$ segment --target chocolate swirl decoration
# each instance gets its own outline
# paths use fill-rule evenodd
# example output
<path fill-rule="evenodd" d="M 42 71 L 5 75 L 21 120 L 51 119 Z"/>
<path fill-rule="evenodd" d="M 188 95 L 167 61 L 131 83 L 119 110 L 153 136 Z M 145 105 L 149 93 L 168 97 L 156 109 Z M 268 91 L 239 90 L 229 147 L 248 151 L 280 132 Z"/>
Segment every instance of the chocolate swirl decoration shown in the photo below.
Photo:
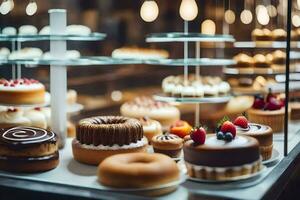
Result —
<path fill-rule="evenodd" d="M 156 136 L 156 139 L 161 141 L 165 141 L 177 139 L 181 139 L 176 135 L 172 134 L 164 134 Z"/>
<path fill-rule="evenodd" d="M 46 141 L 48 141 L 54 138 L 55 138 L 55 134 L 53 132 L 38 128 L 30 127 L 12 127 L 14 128 L 5 129 L 1 136 L 1 139 L 6 141 L 7 142 L 18 143 L 27 144 L 40 143 Z"/>

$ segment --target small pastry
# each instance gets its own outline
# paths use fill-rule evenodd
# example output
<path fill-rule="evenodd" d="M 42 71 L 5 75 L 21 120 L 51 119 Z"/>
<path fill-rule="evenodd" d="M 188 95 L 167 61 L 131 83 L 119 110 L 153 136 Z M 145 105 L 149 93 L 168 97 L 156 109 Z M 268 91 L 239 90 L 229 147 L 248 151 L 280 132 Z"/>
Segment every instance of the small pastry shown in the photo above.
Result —
<path fill-rule="evenodd" d="M 116 49 L 112 52 L 112 56 L 113 58 L 124 59 L 132 59 L 130 58 L 139 59 L 164 59 L 169 57 L 169 55 L 168 51 L 160 49 L 141 48 L 137 47 L 121 47 L 123 48 Z"/>
<path fill-rule="evenodd" d="M 59 161 L 59 157 L 57 140 L 57 136 L 53 132 L 38 128 L 28 127 L 12 127 L 14 128 L 0 129 L 0 169 L 3 170 L 15 172 L 25 172 L 29 173 L 46 171 L 50 170 L 54 168 L 58 165 Z"/>
<path fill-rule="evenodd" d="M 259 68 L 266 68 L 270 67 L 270 64 L 264 55 L 260 54 L 257 54 L 253 57 L 254 61 L 254 67 Z"/>
<path fill-rule="evenodd" d="M 37 48 L 29 47 L 31 48 L 28 47 L 24 48 L 23 49 L 11 52 L 10 56 L 9 54 L 9 58 L 10 60 L 25 59 L 36 59 L 41 57 L 43 53 L 41 49 Z"/>
<path fill-rule="evenodd" d="M 268 41 L 272 40 L 272 33 L 269 29 L 265 29 L 265 28 L 263 29 L 254 29 L 251 34 L 252 35 L 252 39 L 255 41 Z"/>
<path fill-rule="evenodd" d="M 67 122 L 67 133 L 68 137 L 74 138 L 76 135 L 76 128 L 74 124 L 72 122 L 68 121 Z"/>
<path fill-rule="evenodd" d="M 283 29 L 274 29 L 272 32 L 272 39 L 275 41 L 285 41 L 287 36 L 287 34 L 285 30 Z"/>
<path fill-rule="evenodd" d="M 83 35 L 85 36 L 91 34 L 91 29 L 89 27 L 82 25 L 68 25 L 66 28 L 66 34 L 71 35 Z"/>
<path fill-rule="evenodd" d="M 140 121 L 143 127 L 144 135 L 151 144 L 151 139 L 156 135 L 162 134 L 162 129 L 161 125 L 158 121 L 154 120 L 151 119 L 147 117 L 142 117 L 144 118 L 140 118 Z"/>
<path fill-rule="evenodd" d="M 12 27 L 4 27 L 2 30 L 2 34 L 5 35 L 16 35 L 17 33 L 17 32 L 16 28 Z"/>
<path fill-rule="evenodd" d="M 21 26 L 20 26 L 18 31 L 19 35 L 36 35 L 38 32 L 37 28 L 35 26 L 31 25 L 23 25 Z"/>
<path fill-rule="evenodd" d="M 27 118 L 23 116 L 23 110 L 22 110 L 19 108 L 9 108 L 5 111 L 0 112 L 0 128 L 5 128 L 17 126 L 29 126 L 31 125 L 31 121 Z"/>
<path fill-rule="evenodd" d="M 181 120 L 179 120 L 175 122 L 170 126 L 170 128 L 169 132 L 178 136 L 182 138 L 183 138 L 187 135 L 189 135 L 191 130 L 192 130 L 192 128 L 188 123 L 188 122 Z"/>
<path fill-rule="evenodd" d="M 158 135 L 154 136 L 151 140 L 151 143 L 153 147 L 154 152 L 157 153 L 161 153 L 169 156 L 172 158 L 177 158 L 180 156 L 183 145 L 183 142 L 184 140 L 176 135 L 167 133 L 166 134 Z"/>
<path fill-rule="evenodd" d="M 247 55 L 248 54 L 240 53 L 238 55 L 234 56 L 233 60 L 234 59 L 237 62 L 236 67 L 239 68 L 246 68 L 253 67 L 254 61 L 252 57 Z"/>
<path fill-rule="evenodd" d="M 8 48 L 4 47 L 0 48 L 0 59 L 7 59 L 10 53 L 10 50 Z"/>
<path fill-rule="evenodd" d="M 70 88 L 67 92 L 67 103 L 70 105 L 75 104 L 77 101 L 77 92 L 75 90 L 71 89 Z"/>
<path fill-rule="evenodd" d="M 50 35 L 50 27 L 48 26 L 44 26 L 39 32 L 40 35 Z"/>
<path fill-rule="evenodd" d="M 79 56 L 81 56 L 79 51 L 75 50 L 67 50 L 65 56 L 66 59 L 76 59 L 81 57 Z M 56 59 L 52 57 L 50 52 L 45 52 L 44 54 L 43 52 L 42 58 L 46 60 L 54 59 Z"/>

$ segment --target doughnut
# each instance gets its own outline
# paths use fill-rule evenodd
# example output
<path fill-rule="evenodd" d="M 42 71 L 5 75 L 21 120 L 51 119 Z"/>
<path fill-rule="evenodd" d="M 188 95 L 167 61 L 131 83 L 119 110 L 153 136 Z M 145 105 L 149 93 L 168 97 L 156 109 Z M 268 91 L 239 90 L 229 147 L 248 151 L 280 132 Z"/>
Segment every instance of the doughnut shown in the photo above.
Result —
<path fill-rule="evenodd" d="M 142 153 L 132 153 L 130 154 L 124 154 L 116 155 L 106 158 L 98 167 L 98 181 L 102 184 L 106 186 L 120 188 L 142 188 L 153 187 L 169 183 L 175 181 L 179 180 L 179 170 L 176 164 L 172 159 L 165 155 L 156 153 L 152 154 Z"/>
<path fill-rule="evenodd" d="M 107 157 L 115 154 L 124 153 L 141 152 L 145 152 L 148 143 L 147 139 L 143 137 L 143 128 L 141 124 L 138 120 L 130 118 L 119 116 L 99 116 L 97 117 L 88 118 L 80 120 L 76 127 L 76 138 L 73 139 L 72 146 L 74 159 L 80 162 L 93 165 L 98 165 L 101 161 Z"/>
<path fill-rule="evenodd" d="M 0 129 L 0 170 L 12 171 L 17 172 L 35 172 L 46 171 L 54 168 L 58 165 L 59 159 L 57 140 L 56 134 L 50 131 L 44 129 L 29 127 L 14 127 L 12 128 Z"/>

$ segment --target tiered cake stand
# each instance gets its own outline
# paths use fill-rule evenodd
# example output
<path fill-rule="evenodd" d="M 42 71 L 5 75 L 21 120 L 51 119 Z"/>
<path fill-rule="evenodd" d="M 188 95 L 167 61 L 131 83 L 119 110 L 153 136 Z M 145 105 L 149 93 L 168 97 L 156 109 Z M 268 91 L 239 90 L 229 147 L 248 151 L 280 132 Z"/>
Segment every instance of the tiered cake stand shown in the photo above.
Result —
<path fill-rule="evenodd" d="M 233 42 L 236 40 L 230 35 L 209 35 L 197 33 L 192 33 L 188 32 L 188 25 L 185 21 L 184 28 L 184 32 L 180 33 L 179 32 L 167 33 L 159 33 L 149 34 L 146 39 L 146 42 L 161 42 L 159 43 L 168 42 L 184 42 L 184 58 L 180 59 L 162 59 L 154 61 L 150 60 L 145 62 L 148 64 L 155 65 L 162 65 L 172 67 L 180 66 L 184 66 L 184 83 L 188 82 L 189 67 L 195 67 L 195 73 L 196 77 L 200 77 L 200 69 L 203 67 L 226 66 L 236 64 L 232 59 L 214 58 L 200 58 L 200 46 L 201 42 Z M 200 123 L 200 104 L 207 103 L 225 103 L 229 101 L 232 95 L 225 96 L 207 97 L 192 98 L 182 97 L 173 97 L 167 96 L 163 94 L 157 94 L 153 96 L 155 100 L 174 103 L 189 104 L 195 104 L 195 124 L 197 127 Z M 188 46 L 189 42 L 195 42 L 195 58 L 190 58 L 188 54 Z"/>

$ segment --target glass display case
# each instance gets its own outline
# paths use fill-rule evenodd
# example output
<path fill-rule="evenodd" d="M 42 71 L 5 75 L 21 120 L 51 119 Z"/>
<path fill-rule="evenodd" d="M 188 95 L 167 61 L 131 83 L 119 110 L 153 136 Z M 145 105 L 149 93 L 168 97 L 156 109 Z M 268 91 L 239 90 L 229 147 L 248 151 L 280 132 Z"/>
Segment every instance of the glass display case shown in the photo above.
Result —
<path fill-rule="evenodd" d="M 201 33 L 194 28 L 192 13 L 185 13 L 185 3 L 201 3 L 193 0 L 182 0 L 178 6 L 180 15 L 180 27 L 169 32 L 154 28 L 146 34 L 140 33 L 146 45 L 154 48 L 127 47 L 111 54 L 106 52 L 118 39 L 111 37 L 110 29 L 81 34 L 67 34 L 67 9 L 49 9 L 49 26 L 52 31 L 48 34 L 0 34 L 0 41 L 3 46 L 10 46 L 10 52 L 3 57 L 0 50 L 1 77 L 11 76 L 13 80 L 0 79 L 0 93 L 6 91 L 6 86 L 18 88 L 36 83 L 35 80 L 20 78 L 31 73 L 36 75 L 31 77 L 41 80 L 49 91 L 45 93 L 45 103 L 4 103 L 0 96 L 0 115 L 22 110 L 22 116 L 31 120 L 33 129 L 43 130 L 49 135 L 49 129 L 56 133 L 59 149 L 59 164 L 52 170 L 35 173 L 14 172 L 14 167 L 4 168 L 9 160 L 6 155 L 0 155 L 0 174 L 0 198 L 27 196 L 31 197 L 89 199 L 151 199 L 155 198 L 160 199 L 270 199 L 285 198 L 283 185 L 289 185 L 294 176 L 299 170 L 300 134 L 299 113 L 299 43 L 297 39 L 291 39 L 292 21 L 292 1 L 288 0 L 285 13 L 278 17 L 278 21 L 284 19 L 286 37 L 281 41 L 272 40 L 264 41 L 255 39 L 252 32 L 252 42 L 248 33 L 241 31 L 248 40 L 241 40 L 234 29 L 230 35 L 229 28 L 235 29 L 228 18 L 228 10 L 234 9 L 225 0 L 222 5 L 216 3 L 206 3 L 201 9 L 208 8 L 223 9 L 221 20 L 211 25 L 209 20 L 207 27 L 202 22 Z M 103 184 L 103 177 L 99 163 L 91 165 L 81 161 L 75 154 L 76 142 L 90 150 L 113 150 L 136 148 L 146 136 L 144 120 L 149 124 L 148 117 L 159 121 L 162 137 L 179 137 L 181 142 L 180 156 L 169 158 L 179 171 L 176 180 L 145 187 L 115 187 Z M 138 129 L 132 129 L 130 133 L 122 129 L 122 138 L 118 138 L 119 124 L 126 124 L 126 120 L 121 122 L 105 121 L 107 116 L 120 114 L 126 117 L 139 119 L 143 133 L 140 139 L 134 138 Z M 7 136 L 14 127 L 3 127 L 0 121 L 0 130 L 2 137 L 0 147 L 10 148 L 10 142 L 14 145 L 21 141 L 27 146 L 27 132 L 23 130 L 12 133 L 13 140 Z M 246 1 L 236 7 L 244 6 L 244 11 L 253 7 L 253 15 L 257 16 L 254 28 L 278 28 L 269 12 L 268 16 L 272 22 L 264 24 L 259 17 L 254 8 L 262 5 Z M 28 43 L 32 46 L 38 46 L 49 51 L 49 58 L 44 53 L 28 57 L 12 57 L 13 52 L 21 51 Z M 50 109 L 45 127 L 33 125 L 38 115 L 28 114 L 31 110 L 42 111 L 46 107 Z M 68 46 L 81 41 L 88 55 L 77 54 L 67 57 Z M 93 128 L 102 123 L 113 128 L 113 132 L 108 130 L 84 132 L 89 129 L 79 129 L 86 123 L 91 123 Z M 143 156 L 156 155 L 157 150 L 154 146 L 154 136 L 149 142 Z M 162 47 L 168 50 L 167 57 L 152 51 Z M 146 0 L 141 9 L 141 18 L 146 21 L 150 16 L 144 16 L 142 8 L 155 0 Z M 177 119 L 166 125 L 161 118 L 166 115 Z M 281 5 L 284 1 L 263 5 L 261 9 L 266 9 L 270 6 Z M 118 6 L 113 3 L 99 5 L 114 8 L 121 14 Z M 146 105 L 147 109 L 142 112 L 144 118 L 140 119 L 138 109 Z M 118 143 L 101 144 L 116 136 Z M 66 90 L 71 86 L 77 89 L 79 103 L 77 103 L 77 92 Z M 140 40 L 137 32 L 128 41 Z M 186 125 L 190 127 L 189 131 L 175 129 Z M 79 121 L 92 116 L 105 116 L 85 121 Z M 152 161 L 133 161 L 145 166 Z M 162 3 L 164 10 L 173 6 Z M 97 51 L 96 55 L 90 55 L 91 49 Z M 145 176 L 140 174 L 138 181 L 144 180 Z M 177 109 L 181 116 L 176 118 L 177 112 L 171 109 Z M 265 118 L 272 114 L 274 121 Z M 21 148 L 16 154 L 27 152 Z M 254 130 L 254 136 L 245 134 Z M 100 137 L 103 133 L 107 134 L 102 141 Z M 268 159 L 263 152 L 269 150 Z M 89 9 L 86 15 L 93 15 Z M 219 29 L 213 33 L 209 33 L 213 29 Z M 18 191 L 13 195 L 11 190 Z M 126 116 L 124 109 L 128 107 Z M 91 2 L 82 5 L 95 4 Z M 83 140 L 90 141 L 81 144 Z"/>

